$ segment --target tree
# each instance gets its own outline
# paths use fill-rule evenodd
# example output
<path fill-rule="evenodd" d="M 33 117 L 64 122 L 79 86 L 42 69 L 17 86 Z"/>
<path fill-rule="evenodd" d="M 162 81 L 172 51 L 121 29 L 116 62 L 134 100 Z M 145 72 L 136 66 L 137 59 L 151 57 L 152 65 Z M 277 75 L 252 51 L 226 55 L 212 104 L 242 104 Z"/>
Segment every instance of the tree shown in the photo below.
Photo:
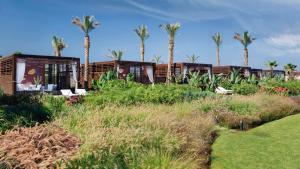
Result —
<path fill-rule="evenodd" d="M 297 67 L 298 66 L 291 63 L 287 63 L 289 64 L 284 65 L 284 69 L 287 75 L 288 80 L 289 79 L 293 71 L 294 72 L 296 69 Z"/>
<path fill-rule="evenodd" d="M 151 60 L 154 62 L 157 64 L 158 64 L 162 63 L 161 58 L 161 56 L 155 55 L 154 54 L 154 58 Z"/>
<path fill-rule="evenodd" d="M 194 54 L 190 55 L 191 56 L 188 55 L 186 56 L 189 63 L 196 63 L 199 58 L 199 56 L 197 56 Z"/>
<path fill-rule="evenodd" d="M 61 57 L 61 51 L 68 46 L 64 43 L 63 38 L 58 38 L 60 37 L 53 36 L 52 41 L 52 46 L 54 50 L 54 55 L 58 57 Z"/>
<path fill-rule="evenodd" d="M 267 66 L 270 68 L 271 73 L 271 77 L 273 77 L 273 72 L 275 67 L 276 68 L 278 65 L 277 61 L 268 61 L 266 65 Z"/>
<path fill-rule="evenodd" d="M 166 83 L 169 84 L 171 83 L 171 79 L 172 75 L 171 67 L 174 62 L 174 40 L 176 33 L 180 27 L 180 23 L 167 23 L 169 24 L 160 25 L 160 28 L 165 29 L 169 36 L 169 57 L 168 61 L 167 74 Z"/>
<path fill-rule="evenodd" d="M 251 37 L 251 36 L 248 31 L 247 31 L 243 33 L 243 35 L 242 37 L 239 33 L 235 33 L 234 39 L 238 40 L 244 47 L 244 66 L 248 66 L 248 46 L 255 40 L 257 39 L 255 37 Z"/>
<path fill-rule="evenodd" d="M 84 72 L 84 86 L 87 90 L 88 86 L 88 75 L 89 69 L 88 71 L 89 63 L 89 56 L 90 42 L 90 38 L 89 33 L 94 29 L 99 26 L 99 22 L 97 22 L 93 16 L 84 16 L 82 21 L 77 17 L 73 18 L 72 23 L 80 27 L 80 28 L 84 33 L 85 34 L 84 41 L 85 55 Z"/>
<path fill-rule="evenodd" d="M 134 29 L 134 33 L 135 31 L 136 33 L 140 38 L 141 42 L 140 47 L 140 52 L 141 62 L 144 62 L 145 46 L 145 44 L 144 43 L 147 38 L 149 38 L 149 36 L 150 36 L 146 26 L 144 25 L 142 25 L 137 28 L 139 29 Z"/>
<path fill-rule="evenodd" d="M 212 38 L 214 41 L 216 45 L 216 52 L 217 66 L 220 66 L 220 47 L 222 43 L 222 38 L 220 33 L 216 33 L 213 37 L 212 35 Z"/>
<path fill-rule="evenodd" d="M 122 57 L 124 52 L 120 50 L 111 50 L 109 49 L 110 54 L 106 56 L 108 57 L 114 59 L 112 60 L 117 60 L 118 61 L 122 60 Z"/>

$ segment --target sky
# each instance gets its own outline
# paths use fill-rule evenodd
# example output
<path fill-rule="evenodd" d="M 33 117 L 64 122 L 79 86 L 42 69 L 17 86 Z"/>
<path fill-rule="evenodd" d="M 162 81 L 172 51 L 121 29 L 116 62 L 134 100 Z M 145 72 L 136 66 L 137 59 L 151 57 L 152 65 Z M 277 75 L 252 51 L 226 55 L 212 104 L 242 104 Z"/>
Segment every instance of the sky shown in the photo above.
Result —
<path fill-rule="evenodd" d="M 249 1 L 241 0 L 116 0 L 0 0 L 0 55 L 6 56 L 18 51 L 26 54 L 53 55 L 51 40 L 54 35 L 63 38 L 68 47 L 62 51 L 62 56 L 80 57 L 82 63 L 84 59 L 84 33 L 76 26 L 71 23 L 72 18 L 77 17 L 81 18 L 85 15 L 93 15 L 101 25 L 90 33 L 91 40 L 90 61 L 105 61 L 111 59 L 107 57 L 109 53 L 108 49 L 124 51 L 124 60 L 139 60 L 139 46 L 140 40 L 133 30 L 144 23 L 148 28 L 150 36 L 145 42 L 145 60 L 150 62 L 155 54 L 161 56 L 163 61 L 167 63 L 168 53 L 168 36 L 165 30 L 159 29 L 160 24 L 179 22 L 181 26 L 175 38 L 174 60 L 180 62 L 187 61 L 187 55 L 196 54 L 199 58 L 198 62 L 216 64 L 216 47 L 211 37 L 219 31 L 224 39 L 220 51 L 221 65 L 243 65 L 243 47 L 237 40 L 233 39 L 234 33 L 241 33 L 248 30 L 252 36 L 258 38 L 249 47 L 249 66 L 256 68 L 265 68 L 266 61 L 277 60 L 281 69 L 284 64 L 291 63 L 296 64 L 300 69 L 300 0 L 253 0 Z"/>

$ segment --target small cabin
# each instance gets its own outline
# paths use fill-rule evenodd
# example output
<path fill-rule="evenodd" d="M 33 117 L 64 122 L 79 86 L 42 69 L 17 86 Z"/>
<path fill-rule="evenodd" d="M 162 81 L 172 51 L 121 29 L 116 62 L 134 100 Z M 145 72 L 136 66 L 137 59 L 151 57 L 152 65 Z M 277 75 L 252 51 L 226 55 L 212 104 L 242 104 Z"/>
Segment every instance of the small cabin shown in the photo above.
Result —
<path fill-rule="evenodd" d="M 61 89 L 71 89 L 77 87 L 79 76 L 79 71 L 80 59 L 73 57 L 61 57 L 51 56 L 37 55 L 19 54 L 15 54 L 10 56 L 0 58 L 0 87 L 4 92 L 5 94 L 12 95 L 17 93 L 26 92 L 40 92 L 40 91 L 53 93 L 57 92 Z"/>
<path fill-rule="evenodd" d="M 261 79 L 262 77 L 262 71 L 264 70 L 260 69 L 257 69 L 251 68 L 251 74 L 254 74 L 255 75 L 257 79 Z"/>
<path fill-rule="evenodd" d="M 211 78 L 212 70 L 212 65 L 210 64 L 192 63 L 186 63 L 182 62 L 180 63 L 175 63 L 172 65 L 171 66 L 171 71 L 173 76 L 174 74 L 177 78 L 179 75 L 183 75 L 186 76 L 191 72 L 199 72 L 201 75 L 207 73 Z M 158 82 L 162 83 L 166 82 L 167 72 L 168 64 L 157 64 L 156 67 L 155 76 L 156 82 Z"/>
<path fill-rule="evenodd" d="M 135 81 L 140 83 L 147 84 L 154 83 L 155 77 L 154 79 L 155 73 L 154 75 L 155 69 L 155 63 L 149 62 L 127 61 L 121 61 L 113 60 L 115 61 L 96 62 L 90 63 L 89 68 L 89 79 L 88 81 L 90 89 L 92 86 L 92 80 L 98 80 L 101 76 L 101 75 L 110 70 L 116 70 L 118 73 L 118 78 L 121 79 L 125 79 L 128 74 L 130 73 L 134 75 L 134 79 Z M 84 83 L 84 64 L 81 65 L 80 78 L 80 82 L 82 86 Z"/>
<path fill-rule="evenodd" d="M 285 76 L 285 71 L 283 70 L 273 70 L 273 75 L 271 70 L 263 70 L 262 73 L 262 77 L 266 77 L 277 76 Z"/>
<path fill-rule="evenodd" d="M 237 66 L 233 66 L 229 65 L 231 66 L 213 66 L 212 71 L 213 69 L 213 74 L 223 74 L 225 76 L 229 76 L 232 71 L 235 70 L 239 70 L 240 74 L 243 78 L 245 78 L 249 77 L 251 69 L 250 67 Z"/>

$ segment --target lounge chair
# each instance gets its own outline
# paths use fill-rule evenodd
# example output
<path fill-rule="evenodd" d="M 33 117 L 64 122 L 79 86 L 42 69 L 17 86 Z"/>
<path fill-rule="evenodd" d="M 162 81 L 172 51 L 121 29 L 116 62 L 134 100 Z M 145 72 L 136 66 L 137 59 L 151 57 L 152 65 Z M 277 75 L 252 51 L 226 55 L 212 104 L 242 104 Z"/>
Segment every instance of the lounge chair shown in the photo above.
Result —
<path fill-rule="evenodd" d="M 71 93 L 73 92 L 69 89 L 63 89 L 61 90 L 60 90 L 63 96 L 67 97 L 78 96 L 78 94 Z"/>
<path fill-rule="evenodd" d="M 219 87 L 216 88 L 215 92 L 219 94 L 233 94 L 233 90 L 228 90 L 224 88 L 219 86 Z"/>
<path fill-rule="evenodd" d="M 75 93 L 79 95 L 83 95 L 83 96 L 88 94 L 86 90 L 84 89 L 75 89 Z"/>

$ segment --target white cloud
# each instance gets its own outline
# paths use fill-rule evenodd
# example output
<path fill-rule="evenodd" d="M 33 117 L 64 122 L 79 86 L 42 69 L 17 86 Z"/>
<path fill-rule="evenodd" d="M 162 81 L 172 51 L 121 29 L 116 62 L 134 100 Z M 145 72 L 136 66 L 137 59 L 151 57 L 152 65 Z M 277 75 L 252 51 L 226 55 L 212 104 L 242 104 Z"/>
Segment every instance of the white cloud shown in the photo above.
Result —
<path fill-rule="evenodd" d="M 284 33 L 262 39 L 261 43 L 257 46 L 257 50 L 263 51 L 261 52 L 264 53 L 265 53 L 271 56 L 279 57 L 284 56 L 298 56 L 300 53 L 300 34 Z"/>
<path fill-rule="evenodd" d="M 281 48 L 300 48 L 300 34 L 281 34 L 283 35 L 279 35 L 271 37 L 265 39 L 265 42 L 270 45 Z"/>

